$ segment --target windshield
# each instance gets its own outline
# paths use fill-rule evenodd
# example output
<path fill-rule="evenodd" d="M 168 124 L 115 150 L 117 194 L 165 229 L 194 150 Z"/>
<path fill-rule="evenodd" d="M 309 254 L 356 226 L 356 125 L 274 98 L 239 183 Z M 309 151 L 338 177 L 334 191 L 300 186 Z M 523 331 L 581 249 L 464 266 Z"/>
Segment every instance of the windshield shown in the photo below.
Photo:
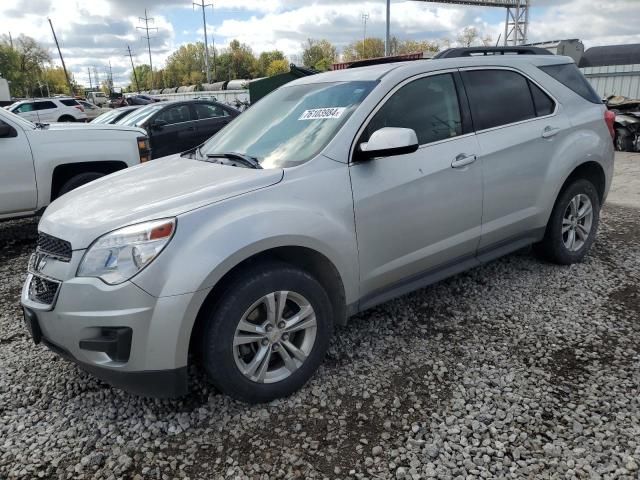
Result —
<path fill-rule="evenodd" d="M 141 126 L 153 115 L 158 111 L 162 109 L 165 105 L 160 105 L 154 104 L 152 105 L 145 106 L 117 121 L 116 124 L 130 126 Z"/>
<path fill-rule="evenodd" d="M 111 123 L 110 122 L 122 113 L 123 112 L 116 110 L 118 109 L 114 109 L 114 110 L 106 112 L 98 116 L 90 122 L 92 123 L 105 124 Z"/>
<path fill-rule="evenodd" d="M 234 152 L 256 158 L 263 168 L 282 168 L 295 166 L 304 163 L 319 153 L 328 143 L 357 107 L 376 85 L 374 81 L 315 83 L 280 88 L 251 107 L 202 146 L 199 152 L 202 156 Z"/>

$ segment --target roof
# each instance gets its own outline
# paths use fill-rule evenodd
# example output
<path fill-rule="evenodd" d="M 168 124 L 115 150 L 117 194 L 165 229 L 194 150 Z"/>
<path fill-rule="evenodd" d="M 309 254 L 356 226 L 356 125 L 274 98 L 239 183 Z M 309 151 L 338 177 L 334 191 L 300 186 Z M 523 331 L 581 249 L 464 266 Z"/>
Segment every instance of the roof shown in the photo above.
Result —
<path fill-rule="evenodd" d="M 297 85 L 315 83 L 357 81 L 377 81 L 392 71 L 405 69 L 411 74 L 448 69 L 478 66 L 514 66 L 524 63 L 539 65 L 573 63 L 572 59 L 568 57 L 551 55 L 491 55 L 487 56 L 475 56 L 459 58 L 435 59 L 428 59 L 382 64 L 363 67 L 337 70 L 300 78 L 287 85 Z"/>
<path fill-rule="evenodd" d="M 595 47 L 589 48 L 583 55 L 579 65 L 580 68 L 619 65 L 623 65 L 640 64 L 640 44 L 629 44 L 627 45 L 618 45 Z"/>

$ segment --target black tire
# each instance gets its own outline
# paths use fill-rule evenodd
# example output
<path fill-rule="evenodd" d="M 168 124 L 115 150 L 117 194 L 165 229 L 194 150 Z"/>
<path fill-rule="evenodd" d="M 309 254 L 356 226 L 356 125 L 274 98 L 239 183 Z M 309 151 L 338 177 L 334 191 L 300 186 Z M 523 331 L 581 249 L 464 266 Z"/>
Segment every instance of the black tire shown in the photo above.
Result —
<path fill-rule="evenodd" d="M 621 128 L 617 128 L 616 130 L 615 147 L 617 151 L 630 152 L 634 151 L 633 137 L 627 129 Z"/>
<path fill-rule="evenodd" d="M 573 182 L 563 189 L 557 200 L 546 228 L 545 237 L 536 247 L 536 251 L 548 260 L 561 265 L 568 265 L 581 262 L 588 253 L 595 240 L 599 224 L 600 208 L 600 200 L 596 189 L 592 183 L 585 179 L 578 179 Z M 575 251 L 570 250 L 565 244 L 563 230 L 563 220 L 572 199 L 579 195 L 586 195 L 591 202 L 593 215 L 590 229 L 586 239 L 581 247 Z"/>
<path fill-rule="evenodd" d="M 58 119 L 58 122 L 63 122 L 61 123 L 70 122 L 74 122 L 77 120 L 72 116 L 68 115 L 64 115 Z"/>
<path fill-rule="evenodd" d="M 320 283 L 308 273 L 286 263 L 274 262 L 264 262 L 247 268 L 230 280 L 216 302 L 207 313 L 206 323 L 201 340 L 201 358 L 203 366 L 213 384 L 222 392 L 236 399 L 250 403 L 261 403 L 288 396 L 302 387 L 313 375 L 321 364 L 328 348 L 333 331 L 333 311 L 328 295 Z M 272 383 L 259 383 L 244 376 L 236 362 L 235 349 L 233 344 L 237 326 L 247 310 L 264 296 L 277 291 L 287 291 L 303 296 L 313 308 L 317 324 L 314 342 L 306 359 L 294 372 L 282 380 Z M 281 361 L 282 357 L 275 356 L 274 361 Z"/>
<path fill-rule="evenodd" d="M 77 175 L 65 182 L 59 191 L 56 198 L 61 196 L 81 186 L 98 179 L 104 176 L 104 173 L 96 172 L 85 172 Z"/>

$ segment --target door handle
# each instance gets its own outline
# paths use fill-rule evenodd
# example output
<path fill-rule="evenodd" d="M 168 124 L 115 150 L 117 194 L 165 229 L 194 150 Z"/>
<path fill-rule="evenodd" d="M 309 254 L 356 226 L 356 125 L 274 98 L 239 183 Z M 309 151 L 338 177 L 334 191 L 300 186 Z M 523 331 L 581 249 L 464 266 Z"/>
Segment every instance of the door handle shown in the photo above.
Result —
<path fill-rule="evenodd" d="M 560 128 L 556 128 L 549 126 L 548 126 L 543 130 L 542 134 L 542 138 L 550 138 L 556 135 L 560 132 Z"/>
<path fill-rule="evenodd" d="M 475 155 L 459 154 L 451 164 L 452 168 L 462 168 L 473 163 L 477 160 L 477 156 Z"/>

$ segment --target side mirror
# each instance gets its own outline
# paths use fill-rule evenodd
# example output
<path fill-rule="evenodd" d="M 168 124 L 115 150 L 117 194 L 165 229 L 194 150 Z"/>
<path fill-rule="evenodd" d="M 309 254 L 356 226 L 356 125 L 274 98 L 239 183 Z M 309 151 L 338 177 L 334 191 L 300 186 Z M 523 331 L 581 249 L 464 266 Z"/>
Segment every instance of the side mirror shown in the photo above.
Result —
<path fill-rule="evenodd" d="M 0 123 L 0 138 L 4 138 L 15 137 L 17 136 L 17 131 L 11 126 L 5 123 L 1 122 Z"/>
<path fill-rule="evenodd" d="M 157 119 L 152 122 L 151 127 L 154 130 L 162 130 L 162 128 L 168 124 L 167 121 L 161 119 Z"/>
<path fill-rule="evenodd" d="M 419 144 L 416 133 L 413 129 L 389 127 L 384 127 L 374 132 L 371 136 L 368 142 L 360 144 L 361 159 L 371 159 L 379 157 L 386 157 L 407 154 L 417 151 Z"/>

